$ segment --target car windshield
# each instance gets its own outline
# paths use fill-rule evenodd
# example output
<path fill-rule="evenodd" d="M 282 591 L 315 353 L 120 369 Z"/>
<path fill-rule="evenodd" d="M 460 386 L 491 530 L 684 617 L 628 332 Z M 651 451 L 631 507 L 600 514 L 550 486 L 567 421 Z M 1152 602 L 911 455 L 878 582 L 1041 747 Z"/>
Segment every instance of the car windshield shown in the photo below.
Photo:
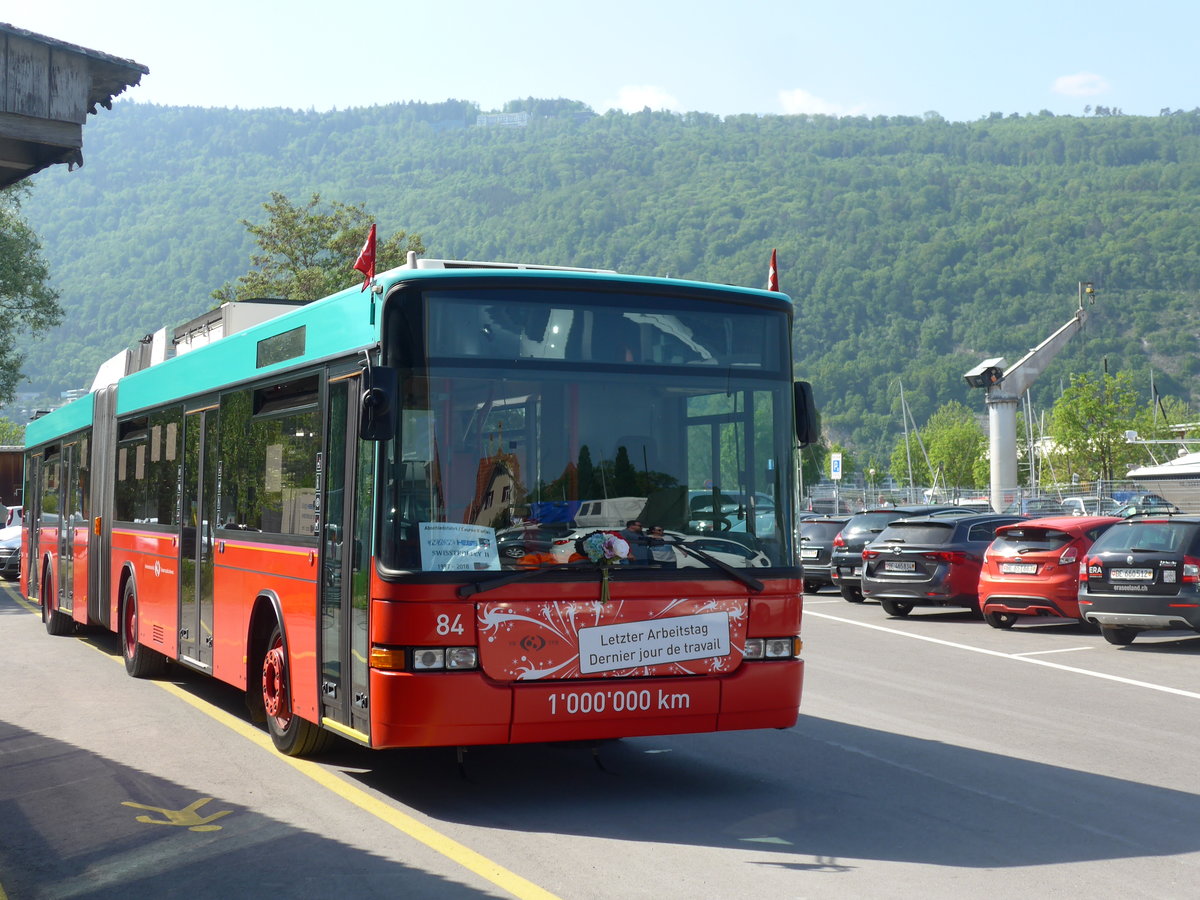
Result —
<path fill-rule="evenodd" d="M 941 522 L 905 521 L 901 520 L 891 523 L 880 535 L 876 543 L 894 543 L 910 545 L 939 545 L 949 542 L 954 531 L 954 522 Z"/>
<path fill-rule="evenodd" d="M 816 542 L 832 540 L 842 528 L 844 523 L 838 522 L 808 521 L 800 523 L 801 542 Z"/>
<path fill-rule="evenodd" d="M 1057 529 L 1035 528 L 1018 528 L 998 533 L 992 546 L 994 551 L 1001 554 L 1008 554 L 1038 551 L 1052 551 L 1062 548 L 1074 538 L 1071 534 Z"/>
<path fill-rule="evenodd" d="M 385 361 L 402 368 L 396 439 L 385 442 L 380 489 L 384 497 L 379 557 L 388 571 L 450 571 L 564 565 L 574 549 L 567 543 L 517 559 L 513 552 L 494 554 L 496 535 L 517 523 L 567 522 L 581 529 L 621 532 L 631 520 L 642 524 L 631 539 L 630 566 L 663 567 L 645 545 L 644 532 L 655 525 L 683 535 L 728 536 L 777 567 L 797 564 L 790 498 L 793 478 L 792 374 L 787 364 L 787 319 L 783 312 L 687 295 L 651 296 L 612 290 L 587 292 L 525 287 L 423 291 L 411 287 L 389 298 L 385 314 Z"/>
<path fill-rule="evenodd" d="M 873 512 L 859 514 L 849 519 L 843 529 L 843 533 L 847 535 L 878 531 L 882 529 L 890 522 L 897 518 L 897 512 Z"/>
<path fill-rule="evenodd" d="M 1163 521 L 1142 521 L 1144 522 L 1118 523 L 1100 536 L 1092 547 L 1092 552 L 1097 553 L 1105 552 L 1144 551 L 1179 554 L 1188 546 L 1197 530 L 1195 523 Z"/>

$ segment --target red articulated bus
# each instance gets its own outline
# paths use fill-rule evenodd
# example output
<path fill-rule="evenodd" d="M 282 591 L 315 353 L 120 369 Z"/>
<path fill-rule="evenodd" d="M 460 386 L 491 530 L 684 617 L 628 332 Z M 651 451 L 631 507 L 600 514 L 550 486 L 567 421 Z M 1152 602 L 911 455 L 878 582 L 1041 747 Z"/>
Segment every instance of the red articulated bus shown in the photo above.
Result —
<path fill-rule="evenodd" d="M 356 287 L 309 304 L 232 303 L 153 340 L 143 360 L 126 351 L 104 366 L 89 394 L 27 425 L 22 586 L 53 635 L 95 625 L 117 632 L 129 674 L 154 677 L 169 663 L 204 673 L 245 690 L 284 754 L 314 754 L 335 734 L 370 747 L 459 746 L 792 726 L 801 695 L 801 572 L 795 544 L 796 446 L 812 440 L 815 415 L 809 385 L 793 381 L 790 343 L 793 304 L 780 293 L 588 270 L 412 259 L 360 290 Z M 611 516 L 632 510 L 654 539 Z M 611 558 L 593 551 L 607 539 Z"/>

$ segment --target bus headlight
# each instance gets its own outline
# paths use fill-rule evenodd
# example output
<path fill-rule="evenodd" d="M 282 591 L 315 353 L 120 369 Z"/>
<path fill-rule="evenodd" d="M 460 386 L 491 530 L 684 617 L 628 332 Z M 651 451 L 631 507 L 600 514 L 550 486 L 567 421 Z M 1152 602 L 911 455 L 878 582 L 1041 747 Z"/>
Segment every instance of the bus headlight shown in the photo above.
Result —
<path fill-rule="evenodd" d="M 446 669 L 475 669 L 478 665 L 478 654 L 477 647 L 454 647 L 446 649 Z"/>
<path fill-rule="evenodd" d="M 416 648 L 413 652 L 413 669 L 419 671 L 424 670 L 443 669 L 445 665 L 445 648 Z"/>
<path fill-rule="evenodd" d="M 412 648 L 412 670 L 417 671 L 448 670 L 463 670 L 478 668 L 478 649 L 473 646 L 458 647 Z"/>
<path fill-rule="evenodd" d="M 789 637 L 755 638 L 747 638 L 744 645 L 743 658 L 749 660 L 780 659 L 790 659 L 798 657 L 802 644 L 798 635 Z"/>

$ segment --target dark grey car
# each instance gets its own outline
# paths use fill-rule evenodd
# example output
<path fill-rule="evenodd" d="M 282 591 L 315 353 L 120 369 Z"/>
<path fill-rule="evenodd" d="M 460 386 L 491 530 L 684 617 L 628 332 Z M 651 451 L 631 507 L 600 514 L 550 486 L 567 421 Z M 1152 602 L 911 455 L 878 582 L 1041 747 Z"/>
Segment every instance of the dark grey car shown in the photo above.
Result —
<path fill-rule="evenodd" d="M 915 606 L 939 606 L 962 607 L 980 612 L 978 588 L 984 553 L 993 540 L 998 527 L 1025 520 L 1023 516 L 989 513 L 908 518 L 894 521 L 864 550 L 861 587 L 865 598 L 879 601 L 890 616 L 906 616 Z"/>
<path fill-rule="evenodd" d="M 850 517 L 834 540 L 831 552 L 831 572 L 832 582 L 837 585 L 843 598 L 851 602 L 862 602 L 863 596 L 861 588 L 862 554 L 865 547 L 880 534 L 889 523 L 904 517 L 928 515 L 938 512 L 957 512 L 960 508 L 950 505 L 911 505 L 868 510 Z"/>
<path fill-rule="evenodd" d="M 833 541 L 847 521 L 847 517 L 820 516 L 804 520 L 799 523 L 800 531 L 800 553 L 803 570 L 803 588 L 806 593 L 814 593 L 821 587 L 833 584 L 831 573 L 831 557 Z"/>
<path fill-rule="evenodd" d="M 1105 639 L 1111 644 L 1128 645 L 1143 631 L 1184 629 L 1200 632 L 1200 516 L 1173 516 L 1132 519 L 1116 523 L 1096 540 L 1081 563 L 1078 596 L 1081 617 L 1099 627 Z"/>

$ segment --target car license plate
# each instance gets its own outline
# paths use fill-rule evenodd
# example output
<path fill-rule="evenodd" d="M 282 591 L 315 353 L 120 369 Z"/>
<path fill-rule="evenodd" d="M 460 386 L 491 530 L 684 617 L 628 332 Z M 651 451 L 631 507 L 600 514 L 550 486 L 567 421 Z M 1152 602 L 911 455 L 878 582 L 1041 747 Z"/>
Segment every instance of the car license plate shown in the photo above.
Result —
<path fill-rule="evenodd" d="M 885 561 L 883 570 L 891 572 L 915 572 L 915 562 L 911 561 Z"/>
<path fill-rule="evenodd" d="M 809 549 L 806 548 L 801 550 L 801 559 L 814 559 L 818 558 L 820 552 L 817 548 Z"/>
<path fill-rule="evenodd" d="M 1122 580 L 1129 581 L 1135 581 L 1152 580 L 1154 576 L 1154 570 L 1146 568 L 1114 568 L 1109 570 L 1109 577 L 1110 581 Z"/>
<path fill-rule="evenodd" d="M 1037 570 L 1037 565 L 1033 563 L 1001 563 L 999 568 L 1002 574 L 1035 574 Z"/>

